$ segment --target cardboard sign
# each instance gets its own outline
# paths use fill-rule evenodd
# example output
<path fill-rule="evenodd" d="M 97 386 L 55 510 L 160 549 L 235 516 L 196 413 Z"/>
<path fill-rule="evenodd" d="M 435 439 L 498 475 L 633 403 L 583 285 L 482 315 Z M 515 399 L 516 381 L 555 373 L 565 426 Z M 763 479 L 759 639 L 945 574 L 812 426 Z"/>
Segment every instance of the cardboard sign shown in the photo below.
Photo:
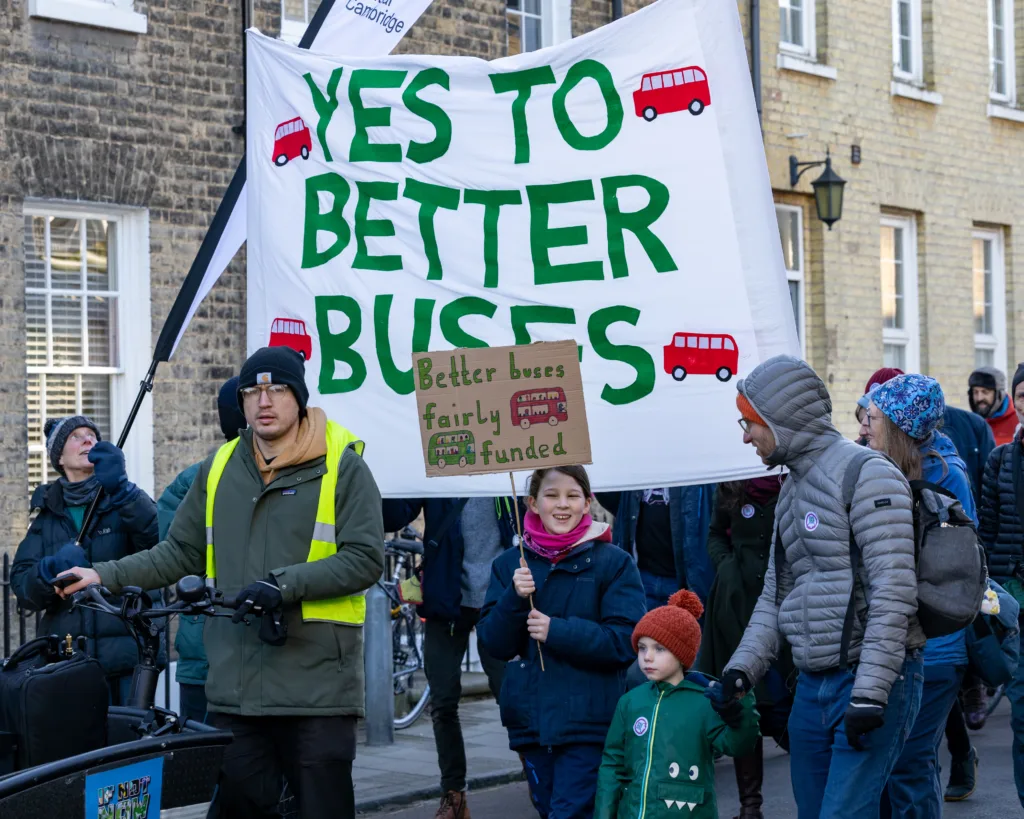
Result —
<path fill-rule="evenodd" d="M 590 443 L 576 341 L 560 341 L 521 346 L 461 349 L 413 355 L 413 363 L 419 424 L 427 477 L 496 473 L 592 462 Z"/>

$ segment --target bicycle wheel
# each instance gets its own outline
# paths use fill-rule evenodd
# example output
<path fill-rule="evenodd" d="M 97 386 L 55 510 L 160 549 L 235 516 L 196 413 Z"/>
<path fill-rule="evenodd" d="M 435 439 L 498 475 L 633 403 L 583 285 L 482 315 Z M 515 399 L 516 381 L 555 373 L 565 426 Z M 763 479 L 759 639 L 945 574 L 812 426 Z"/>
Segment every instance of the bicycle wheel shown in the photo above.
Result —
<path fill-rule="evenodd" d="M 403 604 L 392 620 L 393 653 L 394 659 L 394 688 L 398 701 L 396 705 L 408 704 L 408 712 L 395 716 L 394 727 L 399 730 L 407 728 L 414 724 L 422 714 L 429 700 L 429 686 L 426 681 L 423 648 L 424 633 L 423 624 L 416 613 L 415 607 Z"/>

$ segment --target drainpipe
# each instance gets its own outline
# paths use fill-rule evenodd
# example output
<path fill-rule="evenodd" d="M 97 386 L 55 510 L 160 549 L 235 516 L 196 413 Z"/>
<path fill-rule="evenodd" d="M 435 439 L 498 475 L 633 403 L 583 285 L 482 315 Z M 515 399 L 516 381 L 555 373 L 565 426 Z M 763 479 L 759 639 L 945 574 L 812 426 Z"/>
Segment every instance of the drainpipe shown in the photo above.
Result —
<path fill-rule="evenodd" d="M 622 0 L 612 0 L 612 21 L 617 20 L 622 18 L 623 14 L 623 5 Z"/>
<path fill-rule="evenodd" d="M 759 124 L 762 122 L 761 58 L 760 31 L 760 0 L 750 0 L 750 51 L 752 84 Z"/>

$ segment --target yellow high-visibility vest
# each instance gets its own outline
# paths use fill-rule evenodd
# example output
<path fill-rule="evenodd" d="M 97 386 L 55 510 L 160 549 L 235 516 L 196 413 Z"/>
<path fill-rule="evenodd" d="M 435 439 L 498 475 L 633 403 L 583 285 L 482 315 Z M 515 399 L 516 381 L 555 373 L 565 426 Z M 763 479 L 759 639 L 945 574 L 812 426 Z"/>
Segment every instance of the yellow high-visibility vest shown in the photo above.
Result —
<path fill-rule="evenodd" d="M 335 539 L 335 500 L 338 466 L 346 448 L 354 443 L 357 454 L 362 455 L 364 446 L 349 430 L 332 421 L 328 421 L 326 431 L 327 449 L 325 474 L 322 478 L 317 511 L 307 562 L 312 562 L 337 554 L 337 545 Z M 303 621 L 321 621 L 360 626 L 365 622 L 365 593 L 301 602 Z M 213 525 L 216 491 L 227 464 L 240 439 L 236 439 L 221 446 L 215 455 L 207 481 L 206 515 L 207 567 L 207 583 L 213 587 L 216 582 L 216 568 Z"/>

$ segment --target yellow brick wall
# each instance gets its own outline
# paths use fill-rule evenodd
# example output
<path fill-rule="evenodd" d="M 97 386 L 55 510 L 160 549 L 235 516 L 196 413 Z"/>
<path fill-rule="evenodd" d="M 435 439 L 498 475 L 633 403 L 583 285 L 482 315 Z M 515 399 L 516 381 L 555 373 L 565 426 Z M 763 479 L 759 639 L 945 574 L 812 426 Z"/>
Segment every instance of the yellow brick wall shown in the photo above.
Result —
<path fill-rule="evenodd" d="M 836 422 L 848 435 L 854 433 L 853 407 L 870 373 L 882 365 L 880 254 L 880 219 L 883 211 L 916 216 L 920 307 L 921 370 L 941 380 L 950 403 L 965 406 L 967 377 L 973 368 L 972 230 L 976 225 L 1001 226 L 1005 232 L 1007 328 L 1007 362 L 1010 372 L 1024 355 L 1024 331 L 1016 329 L 1024 317 L 1024 248 L 1018 247 L 1024 222 L 1024 124 L 988 117 L 989 60 L 987 3 L 956 0 L 924 0 L 926 86 L 942 95 L 941 106 L 892 96 L 891 0 L 816 0 L 819 60 L 837 70 L 836 81 L 778 68 L 779 16 L 776 3 L 761 2 L 763 125 L 766 155 L 776 202 L 804 205 L 806 355 L 832 391 Z M 830 233 L 816 218 L 810 184 L 821 170 L 808 170 L 794 193 L 789 186 L 788 156 L 793 153 L 802 161 L 824 158 L 826 146 L 832 150 L 834 170 L 847 180 L 843 216 Z M 1024 75 L 1024 37 L 1017 37 L 1018 83 Z M 1016 0 L 1016 29 L 1024 30 L 1024 2 Z M 862 146 L 862 164 L 851 165 L 850 153 L 853 143 Z M 747 36 L 749 0 L 740 0 L 745 38 Z M 624 0 L 627 13 L 647 4 L 641 0 Z"/>

